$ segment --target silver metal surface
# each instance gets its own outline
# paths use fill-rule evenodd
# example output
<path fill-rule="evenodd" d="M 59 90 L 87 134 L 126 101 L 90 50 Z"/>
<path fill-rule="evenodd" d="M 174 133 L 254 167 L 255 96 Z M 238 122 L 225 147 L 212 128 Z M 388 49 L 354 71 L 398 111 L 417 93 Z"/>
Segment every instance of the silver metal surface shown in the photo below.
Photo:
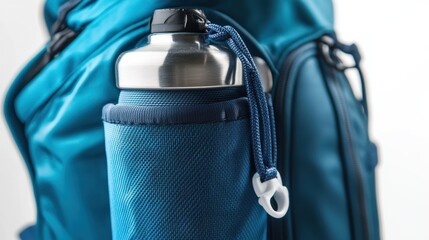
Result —
<path fill-rule="evenodd" d="M 243 85 L 242 65 L 240 61 L 230 49 L 223 46 L 208 44 L 205 34 L 175 33 L 165 33 L 163 34 L 153 34 L 149 36 L 149 43 L 145 46 L 125 53 L 120 56 L 117 65 L 117 87 L 123 89 L 164 89 L 168 90 L 175 89 L 204 88 L 234 87 Z M 265 90 L 271 89 L 272 83 L 272 79 L 271 72 L 265 61 L 260 58 L 255 58 L 256 64 L 260 72 Z"/>
<path fill-rule="evenodd" d="M 259 72 L 262 84 L 262 86 L 265 92 L 269 92 L 272 90 L 273 84 L 273 79 L 271 71 L 268 65 L 262 58 L 258 57 L 253 57 L 254 61 Z"/>
<path fill-rule="evenodd" d="M 181 34 L 154 34 L 149 37 L 149 44 L 143 47 L 123 54 L 120 58 L 117 65 L 117 84 L 119 88 L 132 89 L 160 89 L 207 88 L 242 85 L 242 72 L 241 64 L 232 51 L 225 47 L 207 44 L 204 34 Z"/>

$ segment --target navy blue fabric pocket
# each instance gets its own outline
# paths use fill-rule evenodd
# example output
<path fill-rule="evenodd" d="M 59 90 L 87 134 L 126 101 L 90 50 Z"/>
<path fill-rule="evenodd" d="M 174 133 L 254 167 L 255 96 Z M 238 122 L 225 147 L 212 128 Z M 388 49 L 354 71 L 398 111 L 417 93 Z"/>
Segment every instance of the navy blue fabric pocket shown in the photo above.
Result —
<path fill-rule="evenodd" d="M 243 97 L 220 102 L 177 106 L 156 106 L 121 104 L 104 106 L 103 116 L 105 127 L 106 145 L 113 239 L 266 239 L 266 214 L 257 202 L 251 183 L 254 172 L 251 150 L 247 99 Z M 123 97 L 121 102 L 126 102 Z"/>

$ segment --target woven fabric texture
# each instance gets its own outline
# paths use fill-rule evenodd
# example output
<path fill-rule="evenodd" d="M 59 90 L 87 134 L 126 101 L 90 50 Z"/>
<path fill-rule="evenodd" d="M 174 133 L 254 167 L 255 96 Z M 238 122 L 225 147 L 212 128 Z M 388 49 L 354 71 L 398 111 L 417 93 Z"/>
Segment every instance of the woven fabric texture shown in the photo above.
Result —
<path fill-rule="evenodd" d="M 108 172 L 113 238 L 118 239 L 265 239 L 267 232 L 265 211 L 259 205 L 250 181 L 255 171 L 251 151 L 249 118 L 242 119 L 193 124 L 179 123 L 130 125 L 105 122 L 106 149 L 108 165 Z M 146 96 L 138 96 L 142 91 L 126 92 L 135 96 L 125 103 L 137 106 L 147 105 L 147 102 L 163 107 L 176 103 L 179 109 L 180 103 L 190 101 L 196 104 L 205 104 L 223 99 L 215 97 L 209 98 L 206 89 L 195 94 L 173 92 L 169 97 L 166 91 L 161 98 Z M 121 93 L 119 105 L 123 105 L 124 94 Z M 168 98 L 171 104 L 161 104 Z M 237 92 L 234 97 L 241 97 Z M 209 90 L 213 93 L 220 90 Z M 183 97 L 188 101 L 183 101 Z"/>
<path fill-rule="evenodd" d="M 245 87 L 231 87 L 227 88 L 217 88 L 209 89 L 179 90 L 181 91 L 174 90 L 170 91 L 162 90 L 125 90 L 121 91 L 118 103 L 126 105 L 130 104 L 133 105 L 158 106 L 167 106 L 171 105 L 175 106 L 180 105 L 206 104 L 234 99 L 240 97 L 245 96 Z"/>

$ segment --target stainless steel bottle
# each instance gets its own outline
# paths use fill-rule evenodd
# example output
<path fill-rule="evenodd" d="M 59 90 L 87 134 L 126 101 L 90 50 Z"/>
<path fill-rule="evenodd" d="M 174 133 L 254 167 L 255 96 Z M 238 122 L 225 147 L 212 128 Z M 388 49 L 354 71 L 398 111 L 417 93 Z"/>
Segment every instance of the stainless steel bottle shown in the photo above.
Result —
<path fill-rule="evenodd" d="M 161 89 L 166 90 L 181 89 L 232 87 L 238 87 L 243 85 L 242 69 L 240 61 L 231 50 L 224 46 L 211 44 L 207 40 L 206 26 L 208 22 L 202 10 L 194 9 L 161 9 L 155 11 L 151 23 L 151 34 L 148 39 L 148 45 L 122 54 L 117 63 L 117 86 L 122 89 Z M 262 59 L 256 58 L 256 62 L 261 73 L 265 87 L 270 89 L 272 80 L 270 70 Z"/>

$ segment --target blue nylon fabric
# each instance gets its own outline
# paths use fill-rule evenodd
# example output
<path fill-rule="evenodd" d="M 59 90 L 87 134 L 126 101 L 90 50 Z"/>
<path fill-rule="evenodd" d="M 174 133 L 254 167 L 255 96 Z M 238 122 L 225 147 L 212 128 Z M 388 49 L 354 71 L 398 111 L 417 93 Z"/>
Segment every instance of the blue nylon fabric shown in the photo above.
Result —
<path fill-rule="evenodd" d="M 364 210 L 368 222 L 369 232 L 368 236 L 364 235 L 360 236 L 358 232 L 355 236 L 355 238 L 360 239 L 366 238 L 373 239 L 379 239 L 380 237 L 376 191 L 375 166 L 374 161 L 377 162 L 377 157 L 376 146 L 370 141 L 368 133 L 368 119 L 366 113 L 366 104 L 356 100 L 356 99 L 345 75 L 338 71 L 336 76 L 338 80 L 344 101 L 347 107 L 347 113 L 349 117 L 350 129 L 350 133 L 352 137 L 354 152 L 358 160 L 358 166 L 349 166 L 350 168 L 357 167 L 360 169 L 364 193 Z M 355 218 L 362 217 L 363 211 L 359 209 L 358 204 L 353 204 L 357 210 L 353 213 L 354 223 L 360 225 L 361 223 Z M 357 191 L 350 187 L 349 186 L 350 195 L 355 194 L 357 195 Z M 356 173 L 346 174 L 351 178 L 356 178 Z M 352 159 L 348 159 L 350 163 L 353 163 Z M 358 199 L 360 196 L 351 196 Z M 352 171 L 352 169 L 347 171 Z"/>
<path fill-rule="evenodd" d="M 227 89 L 179 91 L 164 91 L 162 95 L 155 95 L 150 91 L 122 91 L 119 103 L 113 107 L 118 109 L 133 106 L 134 110 L 131 114 L 149 117 L 146 119 L 133 117 L 133 124 L 117 124 L 109 108 L 105 108 L 104 119 L 109 119 L 114 122 L 105 122 L 106 146 L 108 168 L 113 239 L 266 239 L 266 214 L 257 202 L 251 182 L 254 171 L 252 160 L 248 118 L 195 124 L 190 123 L 176 122 L 181 111 L 170 112 L 171 105 L 181 110 L 182 106 L 198 108 L 205 106 L 209 112 L 212 103 L 218 102 L 216 96 L 223 92 L 235 92 L 236 97 L 241 97 L 243 93 L 242 89 Z M 138 113 L 147 111 L 148 104 L 157 109 L 160 118 L 166 110 L 170 119 L 160 124 L 146 124 L 153 121 L 154 116 L 142 115 Z M 219 103 L 227 107 L 236 100 L 231 100 Z M 215 96 L 209 103 L 202 96 Z M 143 96 L 127 98 L 130 94 Z M 247 111 L 248 105 L 244 104 L 242 109 Z M 169 101 L 165 102 L 166 96 L 170 96 Z"/>
<path fill-rule="evenodd" d="M 285 125 L 280 135 L 286 137 L 278 147 L 284 151 L 281 155 L 287 159 L 283 174 L 287 176 L 287 185 L 290 191 L 291 202 L 290 211 L 286 219 L 280 221 L 287 239 L 305 240 L 310 239 L 322 239 L 343 240 L 352 239 L 350 223 L 341 160 L 338 133 L 332 130 L 337 128 L 335 117 L 335 111 L 330 101 L 330 97 L 325 85 L 323 76 L 320 70 L 315 48 L 314 46 L 299 54 L 302 61 L 296 60 L 297 65 L 296 70 L 288 74 L 288 86 L 285 90 L 286 98 L 284 107 L 276 106 L 281 111 L 283 117 L 279 120 L 284 121 Z"/>
<path fill-rule="evenodd" d="M 211 20 L 218 23 L 231 25 L 238 29 L 251 51 L 265 58 L 272 68 L 275 82 L 278 70 L 285 57 L 293 48 L 333 30 L 332 4 L 330 0 L 316 0 L 294 1 L 272 0 L 267 1 L 251 0 L 182 1 L 102 0 L 84 0 L 67 15 L 66 22 L 73 30 L 83 30 L 76 39 L 52 61 L 26 86 L 22 86 L 23 77 L 32 65 L 27 65 L 13 82 L 5 100 L 4 112 L 11 131 L 28 167 L 33 185 L 37 210 L 37 223 L 36 230 L 38 239 L 110 239 L 110 221 L 103 125 L 100 119 L 103 104 L 117 101 L 119 93 L 115 86 L 115 62 L 119 54 L 134 47 L 145 38 L 149 32 L 148 24 L 149 18 L 155 8 L 182 6 L 193 6 L 206 8 Z M 50 28 L 57 17 L 59 8 L 66 0 L 48 0 L 45 7 L 46 24 Z"/>
<path fill-rule="evenodd" d="M 159 125 L 146 125 L 136 126 L 105 123 L 106 135 L 106 145 L 109 179 L 113 239 L 266 239 L 266 214 L 257 202 L 251 183 L 253 173 L 251 155 L 248 119 L 235 121 L 200 124 Z"/>
<path fill-rule="evenodd" d="M 130 25 L 115 35 L 116 31 L 106 32 L 109 41 L 98 37 L 97 33 L 90 31 L 83 33 L 23 89 L 10 92 L 9 104 L 5 104 L 14 108 L 17 119 L 13 124 L 24 124 L 15 130 L 25 130 L 25 137 L 17 139 L 26 142 L 21 146 L 30 157 L 26 159 L 36 174 L 32 179 L 36 193 L 35 197 L 38 208 L 37 223 L 37 239 L 110 239 L 111 235 L 104 136 L 103 126 L 100 118 L 102 107 L 109 102 L 116 102 L 119 92 L 115 85 L 115 62 L 119 54 L 134 47 L 139 40 L 145 36 L 145 28 L 137 28 Z M 22 78 L 18 78 L 14 84 L 19 84 Z M 7 115 L 14 112 L 8 111 Z"/>
<path fill-rule="evenodd" d="M 207 8 L 207 14 L 212 22 L 224 25 L 229 24 L 236 28 L 235 23 L 248 33 L 249 37 L 261 46 L 255 47 L 265 55 L 268 60 L 273 62 L 275 67 L 279 67 L 290 51 L 303 43 L 316 39 L 322 35 L 333 31 L 333 6 L 331 0 L 313 0 L 295 1 L 273 0 L 237 0 L 233 1 L 223 0 L 167 0 L 163 1 L 153 0 L 146 1 L 138 0 L 84 0 L 74 11 L 70 12 L 67 21 L 68 25 L 76 30 L 84 28 L 98 19 L 107 11 L 116 16 L 126 15 L 129 22 L 135 22 L 150 18 L 154 9 L 185 6 Z M 224 19 L 224 15 L 229 16 L 231 19 Z M 124 26 L 117 22 L 114 26 Z M 55 0 L 50 0 L 50 4 L 54 4 Z M 103 30 L 110 23 L 106 22 Z"/>

